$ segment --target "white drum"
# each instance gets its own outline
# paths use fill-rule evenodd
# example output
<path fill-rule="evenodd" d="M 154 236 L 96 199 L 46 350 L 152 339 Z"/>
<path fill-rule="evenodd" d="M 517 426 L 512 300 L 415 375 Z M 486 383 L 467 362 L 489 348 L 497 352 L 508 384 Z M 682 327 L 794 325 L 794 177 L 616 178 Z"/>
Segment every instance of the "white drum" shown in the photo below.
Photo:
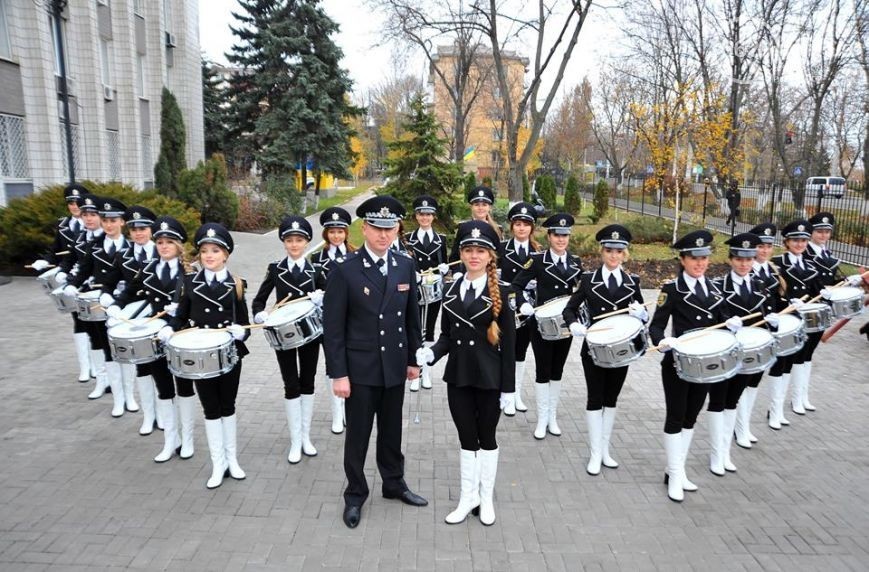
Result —
<path fill-rule="evenodd" d="M 626 315 L 616 315 L 601 320 L 588 329 L 586 336 L 586 343 L 591 357 L 597 366 L 605 368 L 617 368 L 626 366 L 643 355 L 647 347 L 647 337 L 645 328 L 642 321 L 634 317 Z"/>
<path fill-rule="evenodd" d="M 66 286 L 60 286 L 51 291 L 51 296 L 55 303 L 58 310 L 62 313 L 72 313 L 78 311 L 78 305 L 75 297 L 64 293 L 63 291 Z"/>
<path fill-rule="evenodd" d="M 850 287 L 839 287 L 830 290 L 831 296 L 827 303 L 831 306 L 833 315 L 836 319 L 849 318 L 855 317 L 863 312 L 864 304 L 863 305 L 864 294 L 862 288 Z"/>
<path fill-rule="evenodd" d="M 684 334 L 677 339 L 672 348 L 675 368 L 679 377 L 684 380 L 696 383 L 715 383 L 729 378 L 739 372 L 742 364 L 742 352 L 735 336 L 730 331 L 716 330 L 695 331 Z"/>
<path fill-rule="evenodd" d="M 37 276 L 37 280 L 42 286 L 47 295 L 51 295 L 52 291 L 62 285 L 56 281 L 56 276 L 60 271 L 60 267 L 55 267 L 42 273 Z"/>
<path fill-rule="evenodd" d="M 439 274 L 434 273 L 430 274 L 423 274 L 422 279 L 418 287 L 420 305 L 427 305 L 441 300 L 443 296 L 443 277 Z"/>
<path fill-rule="evenodd" d="M 798 311 L 804 322 L 804 329 L 806 333 L 815 333 L 822 332 L 833 325 L 833 311 L 831 307 L 823 303 L 807 303 L 800 307 Z"/>
<path fill-rule="evenodd" d="M 99 303 L 100 290 L 92 290 L 85 292 L 79 292 L 76 298 L 78 316 L 80 320 L 90 322 L 106 321 L 107 317 L 105 310 Z"/>
<path fill-rule="evenodd" d="M 157 332 L 167 323 L 162 319 L 134 318 L 131 323 L 127 322 L 121 322 L 108 328 L 108 337 L 111 353 L 114 359 L 120 363 L 137 364 L 152 362 L 164 356 L 164 350 L 162 345 L 156 337 Z"/>
<path fill-rule="evenodd" d="M 777 331 L 772 332 L 773 337 L 777 340 L 776 355 L 783 357 L 794 354 L 802 349 L 806 338 L 803 325 L 803 320 L 798 316 L 791 314 L 780 314 Z"/>
<path fill-rule="evenodd" d="M 125 319 L 130 320 L 134 318 L 145 318 L 150 317 L 153 313 L 151 307 L 147 301 L 142 300 L 129 303 L 121 309 L 120 316 Z M 125 321 L 121 319 L 109 317 L 106 322 L 106 326 L 110 328 Z"/>
<path fill-rule="evenodd" d="M 535 310 L 535 316 L 541 337 L 545 340 L 551 341 L 569 338 L 571 335 L 570 331 L 563 318 L 562 313 L 566 306 L 569 300 L 569 296 L 564 296 L 549 301 Z"/>
<path fill-rule="evenodd" d="M 192 329 L 177 333 L 171 337 L 165 347 L 168 368 L 174 375 L 187 379 L 207 379 L 217 377 L 228 372 L 234 367 L 238 360 L 237 350 L 232 336 L 230 332 L 204 329 Z"/>
<path fill-rule="evenodd" d="M 735 335 L 742 348 L 743 356 L 740 374 L 751 374 L 764 371 L 776 360 L 776 350 L 778 343 L 770 331 L 760 327 L 743 327 Z"/>
<path fill-rule="evenodd" d="M 322 311 L 318 306 L 307 300 L 289 303 L 270 313 L 265 323 L 263 330 L 269 344 L 276 350 L 287 350 L 299 347 L 317 339 L 323 333 L 322 318 Z"/>

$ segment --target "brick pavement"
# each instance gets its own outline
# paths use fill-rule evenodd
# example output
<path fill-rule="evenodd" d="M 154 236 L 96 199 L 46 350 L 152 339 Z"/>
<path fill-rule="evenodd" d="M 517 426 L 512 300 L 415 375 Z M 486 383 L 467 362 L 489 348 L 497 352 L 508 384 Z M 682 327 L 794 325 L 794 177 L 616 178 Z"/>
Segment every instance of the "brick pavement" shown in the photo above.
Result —
<path fill-rule="evenodd" d="M 261 333 L 252 336 L 238 401 L 240 462 L 249 476 L 244 482 L 227 479 L 219 490 L 205 490 L 210 464 L 201 418 L 197 419 L 195 457 L 157 465 L 151 460 L 161 447 L 163 434 L 139 437 L 140 413 L 112 420 L 108 398 L 88 402 L 89 384 L 76 384 L 69 318 L 58 314 L 33 279 L 17 278 L 0 289 L 0 313 L 7 318 L 0 339 L 6 350 L 0 381 L 0 570 L 124 568 L 147 570 L 369 570 L 373 569 L 474 570 L 865 570 L 869 561 L 869 445 L 865 433 L 869 378 L 863 368 L 869 347 L 853 322 L 817 351 L 812 400 L 819 410 L 802 418 L 790 413 L 791 426 L 777 433 L 766 428 L 761 417 L 767 401 L 763 383 L 753 422 L 760 441 L 751 452 L 733 447 L 738 473 L 719 478 L 708 472 L 708 437 L 702 414 L 687 471 L 700 488 L 679 505 L 668 501 L 662 481 L 664 458 L 661 437 L 664 414 L 657 359 L 648 355 L 632 366 L 621 400 L 612 450 L 622 467 L 592 478 L 585 473 L 584 385 L 576 346 L 569 357 L 559 418 L 564 436 L 535 442 L 533 389 L 526 378 L 525 399 L 532 410 L 501 422 L 498 435 L 502 452 L 496 491 L 497 524 L 485 528 L 475 518 L 454 527 L 442 523 L 459 495 L 457 438 L 447 409 L 444 383 L 406 398 L 407 482 L 430 500 L 430 506 L 419 510 L 380 498 L 373 453 L 367 465 L 373 489 L 359 529 L 347 530 L 341 521 L 343 478 L 341 456 L 343 436 L 333 436 L 321 374 L 312 437 L 320 455 L 292 467 L 285 461 L 288 443 L 277 364 Z M 266 262 L 282 252 L 274 236 L 237 235 L 237 251 L 230 262 L 257 287 Z M 421 423 L 412 423 L 418 395 Z"/>

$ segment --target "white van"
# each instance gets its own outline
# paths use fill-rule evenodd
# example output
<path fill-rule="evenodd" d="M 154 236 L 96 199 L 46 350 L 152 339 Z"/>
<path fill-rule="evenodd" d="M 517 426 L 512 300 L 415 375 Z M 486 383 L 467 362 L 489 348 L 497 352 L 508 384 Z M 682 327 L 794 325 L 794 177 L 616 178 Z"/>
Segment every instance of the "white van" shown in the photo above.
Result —
<path fill-rule="evenodd" d="M 822 192 L 825 197 L 843 198 L 846 188 L 846 180 L 841 177 L 824 176 L 826 177 L 809 177 L 806 181 L 806 189 L 807 193 L 817 195 Z"/>

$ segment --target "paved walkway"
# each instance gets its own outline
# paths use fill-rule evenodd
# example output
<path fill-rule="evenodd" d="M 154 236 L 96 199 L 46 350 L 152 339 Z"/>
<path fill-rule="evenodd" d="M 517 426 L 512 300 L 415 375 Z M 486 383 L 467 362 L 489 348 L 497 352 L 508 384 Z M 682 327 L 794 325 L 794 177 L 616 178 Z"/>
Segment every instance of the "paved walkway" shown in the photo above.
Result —
<path fill-rule="evenodd" d="M 532 411 L 501 422 L 498 439 L 502 451 L 496 490 L 497 524 L 484 528 L 477 519 L 452 527 L 442 522 L 459 498 L 458 441 L 448 412 L 444 383 L 406 398 L 407 483 L 430 500 L 429 508 L 415 509 L 381 498 L 372 451 L 367 467 L 373 490 L 359 529 L 349 530 L 342 524 L 342 437 L 332 435 L 322 375 L 312 434 L 320 456 L 291 467 L 286 461 L 288 441 L 276 359 L 260 333 L 251 337 L 238 400 L 240 460 L 249 477 L 243 482 L 228 480 L 214 492 L 204 489 L 211 468 L 201 419 L 197 419 L 195 457 L 157 465 L 151 460 L 161 447 L 162 435 L 138 436 L 139 413 L 112 420 L 109 400 L 88 401 L 89 384 L 76 384 L 69 318 L 58 314 L 33 279 L 18 278 L 0 289 L 0 312 L 5 318 L 0 341 L 5 348 L 0 387 L 0 570 L 88 570 L 105 567 L 151 570 L 579 570 L 865 570 L 869 561 L 869 440 L 866 436 L 869 384 L 865 366 L 869 344 L 856 333 L 862 320 L 850 324 L 817 351 L 812 400 L 819 411 L 802 418 L 790 413 L 791 427 L 776 433 L 766 428 L 761 417 L 767 399 L 763 385 L 752 427 L 761 440 L 751 452 L 733 447 L 738 473 L 720 479 L 708 472 L 708 435 L 702 414 L 687 470 L 701 489 L 680 505 L 669 501 L 661 481 L 664 463 L 661 435 L 664 413 L 657 358 L 648 355 L 632 366 L 621 400 L 612 452 L 622 466 L 592 478 L 585 473 L 584 385 L 577 346 L 570 355 L 559 418 L 564 436 L 534 441 L 533 389 L 527 379 L 524 397 Z M 258 287 L 266 263 L 282 252 L 274 237 L 238 233 L 232 267 L 249 278 L 252 291 Z M 420 424 L 412 421 L 419 396 Z"/>

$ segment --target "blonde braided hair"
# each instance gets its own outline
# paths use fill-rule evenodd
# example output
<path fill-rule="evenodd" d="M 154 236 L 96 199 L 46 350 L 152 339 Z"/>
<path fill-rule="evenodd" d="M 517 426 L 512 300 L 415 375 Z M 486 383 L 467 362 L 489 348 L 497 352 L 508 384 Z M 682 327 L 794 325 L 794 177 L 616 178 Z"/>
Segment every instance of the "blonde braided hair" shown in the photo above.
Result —
<path fill-rule="evenodd" d="M 502 308 L 502 302 L 498 277 L 497 276 L 497 256 L 494 251 L 491 251 L 491 259 L 487 265 L 488 285 L 489 293 L 492 299 L 493 304 L 492 309 L 493 318 L 487 330 L 487 339 L 492 346 L 497 346 L 500 339 L 500 329 L 498 325 L 498 318 Z"/>

